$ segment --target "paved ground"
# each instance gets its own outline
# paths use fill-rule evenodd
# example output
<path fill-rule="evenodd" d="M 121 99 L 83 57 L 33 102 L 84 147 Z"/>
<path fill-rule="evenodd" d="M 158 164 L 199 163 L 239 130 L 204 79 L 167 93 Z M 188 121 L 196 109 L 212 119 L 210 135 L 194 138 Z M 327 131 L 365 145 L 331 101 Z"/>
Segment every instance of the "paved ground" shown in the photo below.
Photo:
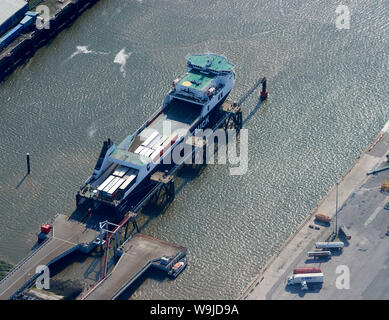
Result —
<path fill-rule="evenodd" d="M 382 181 L 389 178 L 389 171 L 385 171 L 375 175 L 366 176 L 366 173 L 374 169 L 387 166 L 385 159 L 385 154 L 389 149 L 389 132 L 387 124 L 380 135 L 379 140 L 372 149 L 363 154 L 339 183 L 339 200 L 340 210 L 338 216 L 338 223 L 344 223 L 350 230 L 352 238 L 348 243 L 346 239 L 340 238 L 346 244 L 344 250 L 336 253 L 329 259 L 315 260 L 307 257 L 306 252 L 313 250 L 315 241 L 325 241 L 333 230 L 333 226 L 319 226 L 320 230 L 311 229 L 308 225 L 314 225 L 314 214 L 319 213 L 334 216 L 335 210 L 335 187 L 330 191 L 301 226 L 297 233 L 291 236 L 286 243 L 269 262 L 257 277 L 252 281 L 239 298 L 244 299 L 368 299 L 389 299 L 389 238 L 386 234 L 389 226 L 389 210 L 383 210 L 384 205 L 389 201 L 389 193 L 380 193 L 380 186 Z M 298 286 L 286 286 L 286 279 L 291 275 L 294 267 L 319 266 L 324 274 L 324 285 L 312 287 L 306 292 L 302 292 Z M 340 290 L 336 288 L 336 280 L 341 274 L 336 274 L 336 268 L 341 265 L 347 265 L 350 271 L 350 289 L 344 289 Z"/>
<path fill-rule="evenodd" d="M 36 267 L 40 265 L 49 265 L 65 255 L 77 249 L 78 245 L 83 244 L 87 244 L 93 241 L 100 234 L 96 231 L 88 228 L 83 224 L 68 219 L 68 217 L 64 215 L 59 215 L 54 222 L 51 238 L 44 243 L 34 251 L 25 259 L 20 262 L 0 283 L 0 300 L 4 300 L 8 299 L 31 278 L 35 275 Z"/>
<path fill-rule="evenodd" d="M 112 272 L 106 277 L 104 281 L 97 285 L 93 291 L 82 298 L 86 300 L 105 300 L 112 299 L 116 293 L 139 275 L 146 271 L 147 267 L 153 260 L 166 256 L 174 256 L 187 250 L 186 248 L 179 246 L 141 234 L 135 234 L 131 239 L 124 244 L 124 252 L 115 266 Z"/>

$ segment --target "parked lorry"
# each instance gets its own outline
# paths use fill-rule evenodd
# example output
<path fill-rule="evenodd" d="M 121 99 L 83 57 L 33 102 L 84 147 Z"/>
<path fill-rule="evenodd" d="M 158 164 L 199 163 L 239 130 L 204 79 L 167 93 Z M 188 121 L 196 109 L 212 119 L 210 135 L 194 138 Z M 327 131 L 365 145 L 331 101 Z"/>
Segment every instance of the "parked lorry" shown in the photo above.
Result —
<path fill-rule="evenodd" d="M 324 279 L 324 277 L 323 273 L 307 273 L 305 274 L 296 274 L 292 276 L 289 277 L 288 280 L 287 284 L 290 285 L 300 284 L 302 290 L 307 290 L 308 288 L 308 284 L 319 284 L 323 283 Z"/>
<path fill-rule="evenodd" d="M 316 214 L 315 217 L 316 220 L 327 223 L 331 222 L 332 218 L 326 215 L 322 214 Z"/>
<path fill-rule="evenodd" d="M 321 251 L 311 251 L 307 253 L 307 256 L 310 257 L 315 257 L 313 258 L 320 257 L 330 257 L 331 255 L 331 251 L 325 251 L 319 250 Z"/>
<path fill-rule="evenodd" d="M 318 273 L 322 273 L 321 269 L 320 268 L 312 267 L 303 267 L 299 268 L 295 268 L 293 271 L 293 274 L 301 274 Z"/>
<path fill-rule="evenodd" d="M 339 229 L 345 236 L 347 240 L 350 240 L 351 238 L 351 236 L 350 232 L 347 227 L 343 224 L 341 224 L 339 228 Z M 389 210 L 389 205 L 388 208 Z"/>
<path fill-rule="evenodd" d="M 316 249 L 339 249 L 339 250 L 343 249 L 344 245 L 344 243 L 342 242 L 316 242 L 315 245 Z"/>

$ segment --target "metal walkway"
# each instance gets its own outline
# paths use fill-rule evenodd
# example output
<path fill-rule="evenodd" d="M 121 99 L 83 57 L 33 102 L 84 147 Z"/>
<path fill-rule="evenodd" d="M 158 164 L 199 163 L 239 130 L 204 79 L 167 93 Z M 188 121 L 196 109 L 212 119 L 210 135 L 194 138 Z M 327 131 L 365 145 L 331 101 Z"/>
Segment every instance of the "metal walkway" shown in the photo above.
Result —
<path fill-rule="evenodd" d="M 164 256 L 169 256 L 174 257 L 172 261 L 169 265 L 186 254 L 187 249 L 143 234 L 135 234 L 132 238 L 126 241 L 123 245 L 123 252 L 118 262 L 110 274 L 101 281 L 82 297 L 82 300 L 103 300 L 116 299 L 122 293 L 151 266 Z"/>

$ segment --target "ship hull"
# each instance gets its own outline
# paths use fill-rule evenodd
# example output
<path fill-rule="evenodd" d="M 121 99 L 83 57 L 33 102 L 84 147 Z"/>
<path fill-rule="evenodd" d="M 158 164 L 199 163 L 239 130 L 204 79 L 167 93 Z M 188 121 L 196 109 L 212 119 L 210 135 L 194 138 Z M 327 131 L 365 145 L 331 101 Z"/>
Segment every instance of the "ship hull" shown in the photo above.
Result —
<path fill-rule="evenodd" d="M 133 134 L 129 135 L 116 147 L 109 139 L 105 142 L 94 171 L 77 194 L 77 206 L 83 202 L 92 203 L 91 207 L 96 207 L 101 204 L 111 207 L 123 209 L 125 204 L 136 202 L 137 197 L 133 194 L 147 194 L 147 188 L 154 185 L 150 180 L 151 175 L 157 171 L 165 171 L 182 163 L 189 150 L 182 150 L 182 142 L 187 140 L 190 136 L 201 134 L 201 130 L 212 128 L 216 123 L 220 107 L 228 97 L 234 85 L 235 77 L 232 64 L 228 63 L 225 57 L 211 54 L 191 55 L 187 57 L 187 64 L 188 72 L 183 76 L 173 81 L 173 88 L 166 96 L 161 107 Z M 180 153 L 173 152 L 179 146 Z M 146 191 L 140 193 L 141 189 Z"/>
<path fill-rule="evenodd" d="M 101 199 L 87 199 L 90 207 L 96 208 L 102 205 L 111 209 L 117 210 L 124 211 L 128 210 L 135 205 L 141 200 L 141 197 L 133 196 L 135 194 L 139 194 L 139 190 L 143 190 L 142 194 L 147 194 L 148 190 L 147 187 L 152 188 L 152 185 L 150 185 L 150 177 L 154 172 L 158 171 L 159 167 L 165 166 L 164 171 L 168 166 L 162 162 L 163 163 L 156 164 L 152 164 L 149 174 L 144 178 L 127 194 L 121 200 L 114 203 L 113 202 Z M 182 140 L 194 135 L 197 129 L 205 129 L 209 128 L 214 124 L 212 119 L 219 110 L 221 106 L 225 101 L 228 97 L 231 91 L 229 91 L 212 109 L 206 116 L 200 118 L 189 128 L 188 133 Z M 82 195 L 77 194 L 77 204 L 84 201 Z M 166 152 L 166 157 L 169 157 L 175 148 L 176 147 L 172 147 L 167 154 Z M 173 162 L 170 167 L 175 165 Z"/>

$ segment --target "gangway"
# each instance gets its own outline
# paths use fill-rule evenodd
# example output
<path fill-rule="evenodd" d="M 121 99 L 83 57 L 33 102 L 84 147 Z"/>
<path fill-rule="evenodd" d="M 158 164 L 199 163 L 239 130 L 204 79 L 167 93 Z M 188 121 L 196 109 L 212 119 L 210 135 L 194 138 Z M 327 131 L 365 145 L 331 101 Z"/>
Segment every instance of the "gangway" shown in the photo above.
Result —
<path fill-rule="evenodd" d="M 234 103 L 234 105 L 239 106 L 241 106 L 248 97 L 262 84 L 262 90 L 260 96 L 261 99 L 264 100 L 266 99 L 268 95 L 268 91 L 266 89 L 267 85 L 267 81 L 265 77 L 262 78 L 262 77 L 257 80 L 257 81 L 239 100 L 238 102 Z"/>

